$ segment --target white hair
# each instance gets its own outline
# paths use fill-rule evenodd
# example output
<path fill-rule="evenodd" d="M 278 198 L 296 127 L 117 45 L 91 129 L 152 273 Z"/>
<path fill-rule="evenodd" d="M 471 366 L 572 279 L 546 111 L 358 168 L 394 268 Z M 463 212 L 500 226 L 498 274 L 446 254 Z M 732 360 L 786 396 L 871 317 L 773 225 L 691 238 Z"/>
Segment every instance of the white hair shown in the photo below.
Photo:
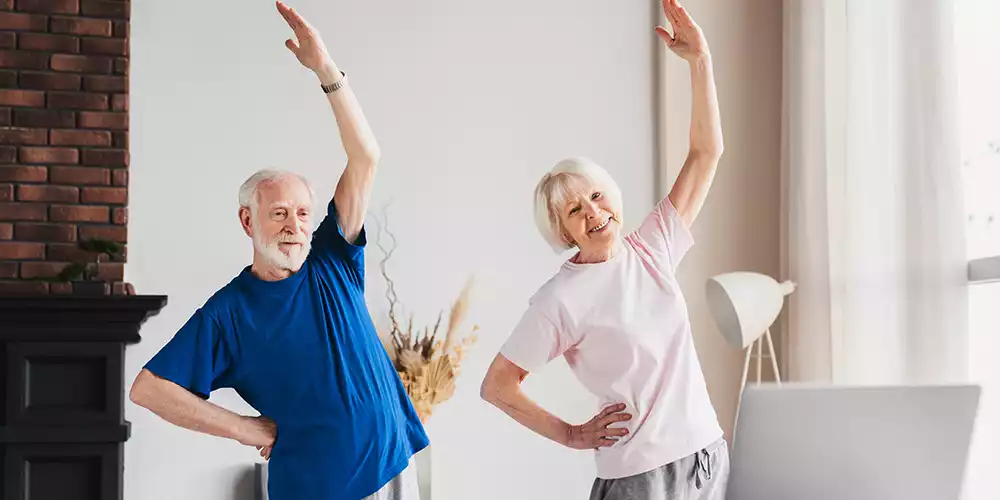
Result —
<path fill-rule="evenodd" d="M 621 224 L 621 190 L 610 174 L 595 162 L 587 158 L 578 157 L 561 160 L 547 173 L 542 178 L 537 185 L 534 194 L 535 223 L 542 236 L 555 252 L 560 253 L 575 247 L 575 243 L 566 240 L 559 214 L 566 202 L 571 196 L 580 195 L 583 187 L 589 184 L 601 186 L 614 201 L 618 211 L 617 218 Z"/>
<path fill-rule="evenodd" d="M 279 181 L 290 177 L 299 179 L 306 187 L 310 195 L 310 204 L 315 204 L 316 196 L 315 192 L 310 182 L 304 177 L 296 173 L 290 171 L 274 169 L 261 169 L 256 172 L 247 179 L 241 186 L 239 190 L 239 206 L 248 208 L 253 216 L 255 217 L 259 209 L 260 197 L 259 193 L 261 185 L 271 182 Z"/>

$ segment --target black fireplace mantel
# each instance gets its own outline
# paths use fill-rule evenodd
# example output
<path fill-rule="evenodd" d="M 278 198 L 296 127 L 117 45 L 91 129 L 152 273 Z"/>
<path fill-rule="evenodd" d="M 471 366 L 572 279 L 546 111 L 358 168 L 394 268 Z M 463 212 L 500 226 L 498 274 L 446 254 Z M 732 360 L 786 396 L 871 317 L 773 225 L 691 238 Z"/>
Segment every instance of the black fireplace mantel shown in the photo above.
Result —
<path fill-rule="evenodd" d="M 130 425 L 124 418 L 125 381 L 124 376 L 125 347 L 140 341 L 140 328 L 148 318 L 158 313 L 168 303 L 165 296 L 40 296 L 0 297 L 0 389 L 3 401 L 0 423 L 0 448 L 3 458 L 2 500 L 122 500 L 124 444 L 130 436 Z"/>

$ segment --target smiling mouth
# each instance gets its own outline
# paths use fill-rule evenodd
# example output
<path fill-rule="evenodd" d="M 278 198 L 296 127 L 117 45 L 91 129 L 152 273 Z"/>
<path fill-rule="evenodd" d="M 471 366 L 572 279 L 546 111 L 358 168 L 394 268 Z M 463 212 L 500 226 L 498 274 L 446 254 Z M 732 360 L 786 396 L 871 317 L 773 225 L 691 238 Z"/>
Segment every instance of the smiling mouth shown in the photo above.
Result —
<path fill-rule="evenodd" d="M 599 232 L 606 228 L 609 224 L 611 220 L 610 216 L 609 218 L 605 220 L 602 224 L 588 231 L 588 232 L 592 233 Z"/>

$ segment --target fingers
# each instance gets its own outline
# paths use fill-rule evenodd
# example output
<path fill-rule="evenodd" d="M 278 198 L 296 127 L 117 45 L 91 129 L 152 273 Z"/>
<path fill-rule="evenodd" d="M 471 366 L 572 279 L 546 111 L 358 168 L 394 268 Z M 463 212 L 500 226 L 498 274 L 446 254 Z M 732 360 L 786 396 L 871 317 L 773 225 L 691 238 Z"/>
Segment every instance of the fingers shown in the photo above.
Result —
<path fill-rule="evenodd" d="M 614 445 L 620 438 L 629 434 L 629 429 L 621 427 L 608 427 L 613 423 L 631 420 L 632 415 L 624 412 L 628 407 L 622 403 L 617 403 L 604 408 L 587 423 L 577 428 L 576 436 L 579 441 L 574 447 L 597 449 L 596 448 Z"/>
<path fill-rule="evenodd" d="M 614 444 L 618 441 L 609 439 L 603 438 L 597 441 L 595 448 L 604 447 L 609 447 L 614 445 Z"/>
<path fill-rule="evenodd" d="M 624 428 L 618 428 L 608 427 L 598 430 L 598 434 L 593 437 L 594 443 L 594 447 L 608 446 L 612 446 L 629 433 L 628 429 Z"/>
<path fill-rule="evenodd" d="M 677 6 L 676 0 L 662 0 L 661 3 L 664 13 L 669 18 L 671 13 Z"/>
<path fill-rule="evenodd" d="M 662 0 L 662 3 L 665 16 L 674 28 L 676 30 L 681 25 L 680 18 L 678 15 L 679 6 L 677 5 L 675 0 Z"/>
<path fill-rule="evenodd" d="M 629 429 L 622 427 L 603 427 L 597 431 L 597 435 L 595 437 L 598 439 L 610 439 L 614 441 L 625 437 L 630 433 Z"/>
<path fill-rule="evenodd" d="M 617 403 L 619 404 L 610 405 L 606 407 L 597 415 L 596 419 L 599 420 L 607 416 L 617 412 L 623 411 L 627 407 L 622 403 Z"/>
<path fill-rule="evenodd" d="M 613 414 L 609 414 L 600 418 L 597 423 L 598 427 L 605 428 L 610 425 L 614 423 L 619 422 L 630 420 L 632 417 L 632 415 L 627 413 L 615 413 Z M 624 410 L 624 405 L 620 405 L 623 407 L 622 409 Z"/>
<path fill-rule="evenodd" d="M 610 427 L 611 424 L 631 420 L 632 414 L 622 412 L 626 409 L 626 405 L 620 403 L 607 407 L 596 416 L 590 427 L 590 431 L 593 441 L 595 447 L 610 446 L 616 443 L 618 439 L 629 434 L 629 429 L 622 427 Z"/>
<path fill-rule="evenodd" d="M 629 430 L 624 427 L 605 427 L 602 431 L 603 436 L 608 436 L 621 437 L 629 434 Z"/>
<path fill-rule="evenodd" d="M 291 39 L 287 39 L 285 43 L 285 46 L 294 54 L 298 55 L 299 46 L 296 42 Z"/>
<path fill-rule="evenodd" d="M 294 22 L 292 18 L 291 12 L 292 12 L 291 8 L 279 0 L 275 3 L 279 13 L 288 24 L 294 29 Z"/>
<path fill-rule="evenodd" d="M 671 35 L 665 28 L 661 26 L 657 26 L 655 29 L 656 34 L 658 35 L 661 40 L 669 46 L 671 46 L 674 44 L 675 40 Z"/>
<path fill-rule="evenodd" d="M 308 23 L 299 15 L 295 9 L 288 6 L 279 0 L 277 0 L 276 5 L 279 12 L 286 21 L 290 27 L 294 31 L 298 32 L 304 28 L 308 28 Z"/>
<path fill-rule="evenodd" d="M 676 26 L 694 27 L 694 23 L 693 19 L 684 7 L 679 4 L 677 0 L 663 0 L 664 7 L 664 11 Z"/>
<path fill-rule="evenodd" d="M 677 8 L 678 18 L 679 22 L 688 27 L 694 27 L 694 23 L 693 19 L 684 7 L 678 6 Z"/>

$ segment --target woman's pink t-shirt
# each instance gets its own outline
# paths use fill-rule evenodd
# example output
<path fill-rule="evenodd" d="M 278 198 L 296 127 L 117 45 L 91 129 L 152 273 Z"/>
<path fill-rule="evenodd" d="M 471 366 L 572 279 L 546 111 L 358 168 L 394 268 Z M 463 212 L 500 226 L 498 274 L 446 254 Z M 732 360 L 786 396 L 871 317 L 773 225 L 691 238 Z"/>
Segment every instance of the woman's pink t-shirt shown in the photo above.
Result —
<path fill-rule="evenodd" d="M 626 426 L 631 432 L 614 445 L 595 450 L 598 478 L 612 479 L 643 473 L 692 454 L 723 436 L 710 400 L 693 341 L 686 304 L 675 278 L 675 269 L 693 243 L 693 237 L 668 198 L 664 198 L 635 231 L 623 237 L 622 247 L 609 261 L 593 264 L 564 263 L 558 272 L 531 298 L 531 304 L 500 351 L 503 356 L 529 373 L 562 355 L 584 387 L 599 398 L 600 408 L 623 402 L 633 419 L 612 427 Z"/>

